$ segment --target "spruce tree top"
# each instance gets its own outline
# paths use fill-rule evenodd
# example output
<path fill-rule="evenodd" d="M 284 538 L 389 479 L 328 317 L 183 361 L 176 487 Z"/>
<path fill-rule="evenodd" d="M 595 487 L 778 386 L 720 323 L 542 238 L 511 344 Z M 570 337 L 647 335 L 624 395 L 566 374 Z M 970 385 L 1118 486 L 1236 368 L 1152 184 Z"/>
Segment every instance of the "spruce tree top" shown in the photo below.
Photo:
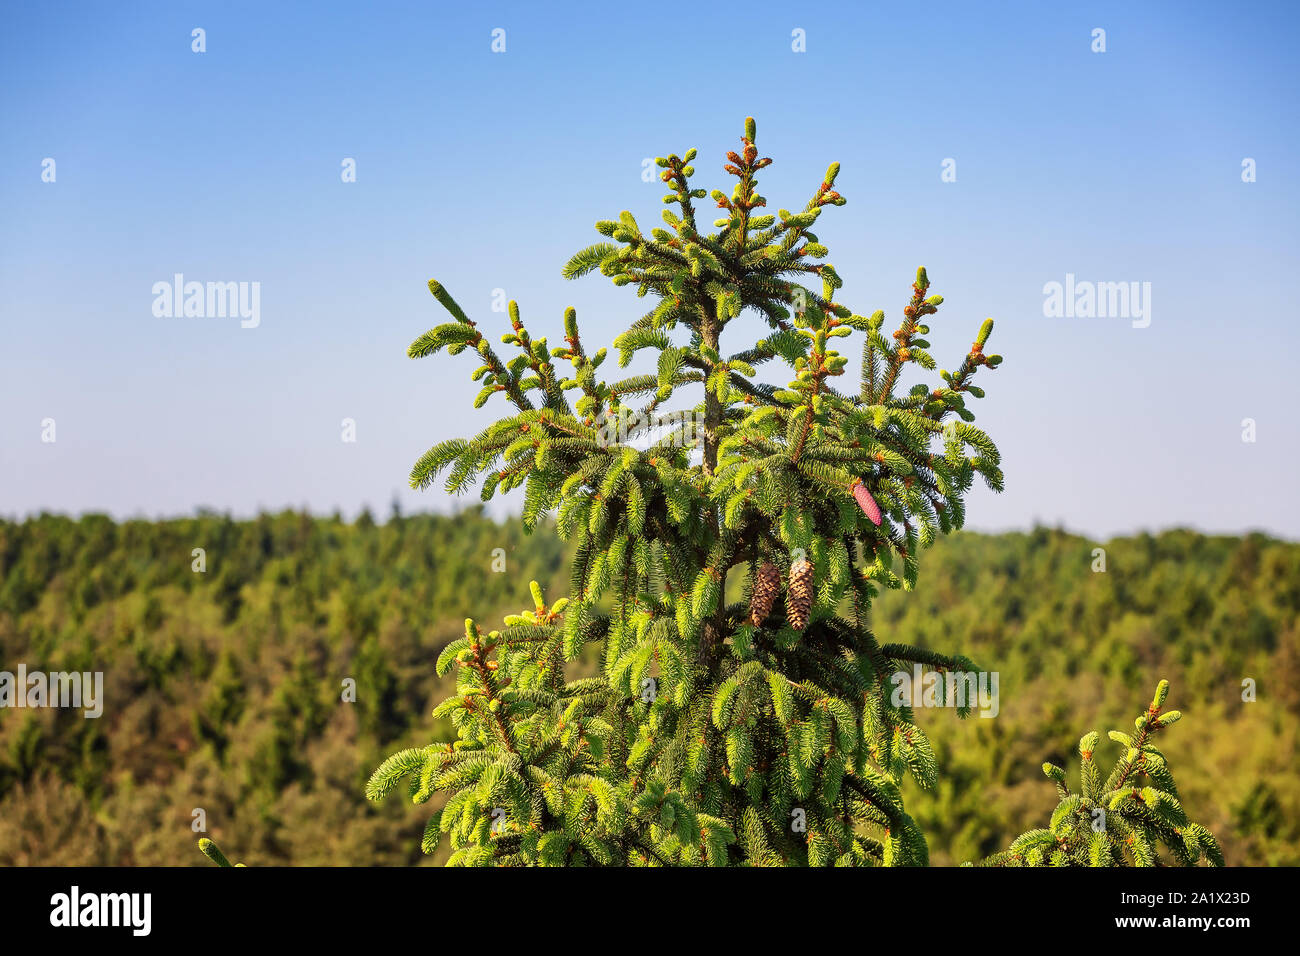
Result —
<path fill-rule="evenodd" d="M 962 497 L 977 471 L 996 492 L 1003 488 L 998 451 L 975 426 L 966 399 L 985 395 L 971 380 L 980 366 L 997 367 L 1002 357 L 983 353 L 994 322 L 986 319 L 955 373 L 940 371 L 941 382 L 896 393 L 907 365 L 933 372 L 928 321 L 942 302 L 921 268 L 892 341 L 882 335 L 883 310 L 865 318 L 833 299 L 842 282 L 812 228 L 826 206 L 846 203 L 834 187 L 840 164 L 834 162 L 802 212 L 766 214 L 755 174 L 772 162 L 757 155 L 753 118 L 746 119 L 741 153 L 728 152 L 725 170 L 737 179 L 730 194 L 691 187 L 695 149 L 657 160 L 666 184 L 664 222 L 646 235 L 630 212 L 595 225 L 609 239 L 578 251 L 562 270 L 570 280 L 598 270 L 654 305 L 614 341 L 622 368 L 641 350 L 653 350 L 657 372 L 609 382 L 597 377 L 607 350 L 589 356 L 581 343 L 575 309 L 565 311 L 565 346 L 530 337 L 515 301 L 508 303 L 512 331 L 500 338 L 520 353 L 503 362 L 478 327 L 435 279 L 428 287 L 456 321 L 433 328 L 410 345 L 410 357 L 472 350 L 481 361 L 472 378 L 483 383 L 475 407 L 500 391 L 519 410 L 470 440 L 452 439 L 430 449 L 411 471 L 412 486 L 426 488 L 447 468 L 446 491 L 460 494 L 483 476 L 482 498 L 525 485 L 524 523 L 531 529 L 543 511 L 560 506 L 562 534 L 572 533 L 576 517 L 594 507 L 606 518 L 617 516 L 640 538 L 647 516 L 646 483 L 663 486 L 667 517 L 700 523 L 709 542 L 760 530 L 777 551 L 810 550 L 829 528 L 818 525 L 815 504 L 830 502 L 855 519 L 845 526 L 876 557 L 864 572 L 889 586 L 914 583 L 917 549 L 963 523 Z M 645 452 L 632 448 L 634 440 L 663 423 L 655 417 L 683 387 L 699 385 L 694 413 Z M 746 308 L 764 316 L 772 334 L 728 356 L 721 351 L 724 329 Z M 856 390 L 835 386 L 849 361 L 830 346 L 856 331 L 864 333 L 861 383 Z M 854 514 L 852 490 L 865 482 L 887 518 L 878 529 Z M 795 378 L 783 389 L 756 382 L 757 368 L 775 359 L 790 365 Z M 695 203 L 708 195 L 722 212 L 708 235 L 699 230 Z M 703 450 L 693 465 L 681 446 L 693 441 Z M 890 551 L 901 558 L 901 576 L 893 573 Z M 570 362 L 568 377 L 551 360 Z"/>
<path fill-rule="evenodd" d="M 909 707 L 891 701 L 890 674 L 914 666 L 974 670 L 966 659 L 874 639 L 866 615 L 877 587 L 912 587 L 919 549 L 964 522 L 963 496 L 978 472 L 994 491 L 1003 487 L 997 448 L 972 422 L 967 400 L 984 396 L 973 376 L 1001 359 L 984 351 L 993 323 L 987 319 L 954 372 L 942 371 L 934 384 L 901 385 L 910 367 L 933 372 L 928 324 L 942 301 L 919 269 L 898 329 L 886 338 L 883 311 L 864 317 L 836 299 L 842 283 L 814 229 L 825 207 L 843 205 L 833 164 L 802 210 L 768 212 L 756 175 L 772 161 L 758 156 L 754 120 L 746 119 L 740 151 L 727 153 L 730 193 L 693 187 L 695 150 L 657 160 L 668 191 L 663 227 L 644 231 L 630 212 L 596 224 L 604 240 L 577 253 L 563 269 L 569 279 L 597 270 L 646 299 L 648 310 L 614 341 L 621 368 L 649 349 L 655 372 L 605 379 L 606 349 L 587 353 L 573 308 L 566 311 L 564 345 L 533 337 L 510 301 L 507 361 L 438 281 L 429 288 L 454 320 L 418 337 L 410 356 L 466 352 L 477 358 L 478 406 L 500 392 L 516 409 L 472 438 L 444 441 L 419 458 L 410 480 L 423 489 L 446 470 L 445 489 L 459 494 L 481 481 L 483 500 L 522 485 L 526 528 L 554 509 L 557 531 L 577 544 L 568 597 L 549 605 L 534 584 L 534 608 L 485 635 L 473 619 L 439 659 L 439 672 L 458 667 L 458 693 L 435 711 L 454 720 L 458 740 L 397 753 L 374 774 L 367 792 L 379 799 L 407 776 L 416 802 L 448 793 L 425 833 L 426 850 L 450 833 L 454 863 L 650 864 L 924 863 L 926 843 L 903 807 L 898 784 L 907 773 L 929 787 L 937 774 L 933 754 Z M 763 318 L 770 332 L 758 342 L 726 343 L 727 327 L 747 309 Z M 860 383 L 843 385 L 848 360 L 833 347 L 856 332 L 863 336 Z M 588 649 L 599 657 L 601 676 L 567 682 L 564 664 Z M 710 197 L 720 214 L 710 227 L 699 224 L 697 204 Z M 759 380 L 761 366 L 789 367 L 784 386 Z M 784 615 L 773 607 L 788 568 Z M 749 597 L 727 603 L 728 578 Z"/>

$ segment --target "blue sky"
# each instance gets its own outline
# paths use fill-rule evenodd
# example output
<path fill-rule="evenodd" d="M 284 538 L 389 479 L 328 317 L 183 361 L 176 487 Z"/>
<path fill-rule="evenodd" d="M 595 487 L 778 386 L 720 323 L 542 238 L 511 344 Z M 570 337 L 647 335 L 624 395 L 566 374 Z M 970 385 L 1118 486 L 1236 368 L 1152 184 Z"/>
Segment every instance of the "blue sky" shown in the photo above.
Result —
<path fill-rule="evenodd" d="M 565 283 L 558 271 L 571 252 L 598 239 L 591 224 L 630 208 L 644 224 L 658 219 L 662 186 L 642 181 L 642 159 L 699 147 L 697 184 L 729 188 L 720 167 L 747 114 L 757 117 L 760 152 L 775 159 L 760 184 L 772 207 L 800 208 L 834 159 L 848 205 L 825 214 L 818 230 L 846 284 L 840 299 L 857 311 L 899 317 L 915 267 L 924 264 L 945 302 L 930 337 L 941 366 L 954 367 L 985 315 L 998 320 L 991 348 L 1007 357 L 976 412 L 1003 450 L 1007 492 L 972 496 L 969 526 L 989 530 L 1057 523 L 1098 537 L 1175 525 L 1300 536 L 1295 480 L 1300 444 L 1291 384 L 1300 335 L 1289 279 L 1300 271 L 1297 21 L 1295 5 L 1165 4 L 823 5 L 695 3 L 671 20 L 647 4 L 145 4 L 7 5 L 0 57 L 0 514 L 105 511 L 120 517 L 187 514 L 200 505 L 247 515 L 265 507 L 385 511 L 396 493 L 407 510 L 449 508 L 446 495 L 407 489 L 408 468 L 428 445 L 486 424 L 495 405 L 474 413 L 467 359 L 407 360 L 405 345 L 443 317 L 425 283 L 439 277 L 474 317 L 491 326 L 493 290 L 519 300 L 529 329 L 558 341 L 563 307 L 576 305 L 589 348 L 608 342 L 643 305 L 599 276 Z M 194 281 L 260 282 L 260 325 L 242 329 L 237 318 L 156 318 L 152 286 L 179 273 Z M 1076 280 L 1151 283 L 1151 320 L 1044 316 L 1044 284 Z M 356 443 L 341 441 L 342 418 L 356 421 Z M 356 160 L 357 182 L 341 182 L 343 159 Z M 193 28 L 206 31 L 206 53 L 191 51 Z M 492 29 L 505 29 L 506 52 L 492 53 Z M 1258 181 L 1242 182 L 1243 159 L 1255 160 Z M 1092 52 L 1094 28 L 1105 29 L 1106 52 Z M 1244 418 L 1255 420 L 1256 442 L 1241 441 Z M 43 420 L 55 420 L 56 442 L 42 442 Z M 55 159 L 56 181 L 42 182 L 44 159 Z M 955 160 L 956 182 L 941 181 L 944 160 Z M 806 52 L 792 51 L 793 30 L 805 30 Z"/>

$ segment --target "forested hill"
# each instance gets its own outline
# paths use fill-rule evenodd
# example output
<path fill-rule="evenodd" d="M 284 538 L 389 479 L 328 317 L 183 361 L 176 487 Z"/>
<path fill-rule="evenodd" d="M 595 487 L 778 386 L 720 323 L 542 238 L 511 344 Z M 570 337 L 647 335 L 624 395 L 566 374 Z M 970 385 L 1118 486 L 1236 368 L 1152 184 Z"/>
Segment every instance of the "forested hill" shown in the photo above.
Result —
<path fill-rule="evenodd" d="M 79 710 L 0 708 L 0 864 L 200 864 L 194 811 L 231 856 L 251 863 L 414 864 L 426 808 L 366 804 L 361 785 L 383 755 L 442 733 L 428 713 L 450 688 L 432 673 L 435 655 L 471 615 L 488 625 L 529 604 L 528 580 L 540 580 L 554 597 L 567 592 L 567 549 L 546 527 L 531 536 L 472 510 L 452 516 L 395 516 L 380 526 L 366 515 L 354 523 L 287 512 L 242 522 L 214 514 L 161 522 L 44 516 L 19 523 L 0 521 L 0 671 L 103 671 L 104 716 L 86 720 Z M 909 792 L 907 806 L 926 832 L 936 864 L 978 859 L 1029 827 L 1045 825 L 1057 798 L 1038 769 L 1044 760 L 1064 761 L 1083 732 L 1125 727 L 1163 676 L 1173 683 L 1170 703 L 1186 716 L 1163 740 L 1189 814 L 1216 832 L 1230 864 L 1300 863 L 1300 793 L 1295 772 L 1300 736 L 1300 545 L 1257 537 L 1211 537 L 1180 531 L 1101 542 L 1039 528 L 1026 534 L 961 534 L 926 552 L 916 593 L 888 593 L 877 602 L 873 625 L 882 639 L 964 653 L 1000 676 L 1000 714 L 961 721 L 947 711 L 917 711 L 937 750 L 941 772 L 938 792 Z M 1256 701 L 1242 702 L 1242 680 L 1256 681 Z M 355 681 L 355 702 L 341 700 L 348 680 Z M 1096 547 L 1105 548 L 1105 572 L 1097 571 Z"/>

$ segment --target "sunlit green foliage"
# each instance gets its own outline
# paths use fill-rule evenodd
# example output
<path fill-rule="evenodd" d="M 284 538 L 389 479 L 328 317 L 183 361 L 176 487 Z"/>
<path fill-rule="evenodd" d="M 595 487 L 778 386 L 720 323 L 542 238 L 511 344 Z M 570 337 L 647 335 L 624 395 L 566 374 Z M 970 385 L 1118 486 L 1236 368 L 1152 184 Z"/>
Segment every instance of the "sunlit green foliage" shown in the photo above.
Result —
<path fill-rule="evenodd" d="M 514 570 L 562 594 L 569 561 L 561 541 L 469 513 L 453 518 L 414 516 L 381 524 L 281 514 L 243 522 L 212 516 L 163 522 L 116 523 L 101 517 L 0 522 L 0 668 L 103 669 L 110 703 L 97 721 L 54 710 L 0 711 L 0 864 L 206 865 L 191 827 L 191 810 L 207 808 L 209 831 L 233 860 L 255 863 L 399 864 L 446 860 L 447 840 L 431 858 L 420 854 L 421 831 L 441 796 L 411 810 L 395 799 L 368 805 L 361 786 L 383 755 L 452 731 L 429 712 L 455 685 L 430 673 L 440 649 L 464 632 L 464 616 L 496 605 L 502 614 L 519 600 Z M 1300 791 L 1293 771 L 1300 727 L 1300 545 L 1260 537 L 1212 537 L 1180 531 L 1101 542 L 1043 529 L 992 536 L 961 532 L 922 554 L 920 573 L 927 587 L 878 597 L 874 624 L 902 643 L 942 648 L 958 634 L 968 653 L 1002 672 L 1002 707 L 997 719 L 929 720 L 926 727 L 942 772 L 933 791 L 904 783 L 908 811 L 927 834 L 933 864 L 978 861 L 1049 820 L 1053 797 L 1038 768 L 1048 760 L 1078 778 L 1081 730 L 1124 726 L 1158 674 L 1169 676 L 1185 719 L 1162 742 L 1189 814 L 1216 834 L 1229 864 L 1300 864 Z M 356 675 L 357 650 L 376 647 L 356 705 L 340 702 L 339 675 Z M 294 720 L 276 732 L 286 704 L 317 697 L 328 719 Z M 233 583 L 217 588 L 226 553 L 241 555 Z M 584 658 L 567 666 L 570 677 L 597 675 L 598 661 Z M 509 573 L 491 573 L 492 548 L 509 549 Z M 276 793 L 258 783 L 266 765 L 288 784 Z M 208 573 L 191 572 L 191 548 L 207 547 Z M 1107 547 L 1108 572 L 1091 573 L 1091 550 Z M 389 686 L 389 718 L 379 721 L 375 690 Z M 1243 703 L 1241 680 L 1257 680 L 1258 701 Z M 1097 752 L 1113 760 L 1120 746 L 1103 738 Z M 244 597 L 229 624 L 230 592 Z"/>
<path fill-rule="evenodd" d="M 103 671 L 105 703 L 98 720 L 66 709 L 0 709 L 0 864 L 79 863 L 172 865 L 195 862 L 193 810 L 204 809 L 208 831 L 235 857 L 252 861 L 411 863 L 417 861 L 421 821 L 397 807 L 367 808 L 360 792 L 370 768 L 390 748 L 428 730 L 429 701 L 440 692 L 430 670 L 439 647 L 459 631 L 470 608 L 510 606 L 517 574 L 558 581 L 564 564 L 562 543 L 552 535 L 525 537 L 514 522 L 502 526 L 472 511 L 451 517 L 395 516 L 380 526 L 366 513 L 355 523 L 288 512 L 240 522 L 216 515 L 157 522 L 43 516 L 18 524 L 0 521 L 0 670 Z M 356 702 L 343 702 L 344 680 L 356 681 Z M 497 548 L 503 549 L 505 573 L 492 573 Z M 195 548 L 204 548 L 206 571 L 195 571 Z"/>
<path fill-rule="evenodd" d="M 1156 744 L 1161 732 L 1182 718 L 1181 712 L 1165 708 L 1169 688 L 1168 681 L 1161 681 L 1147 710 L 1136 719 L 1133 732 L 1110 730 L 1109 738 L 1121 747 L 1110 774 L 1104 776 L 1097 750 L 1100 738 L 1094 730 L 1079 740 L 1080 773 L 1077 788 L 1071 790 L 1063 768 L 1049 762 L 1043 765 L 1043 772 L 1055 785 L 1060 799 L 1047 828 L 1035 828 L 1017 836 L 1008 849 L 989 858 L 988 866 L 1078 866 L 1101 867 L 1124 866 L 1151 867 L 1168 863 L 1191 867 L 1204 860 L 1215 866 L 1225 865 L 1221 850 L 1210 830 L 1186 817 L 1168 760 Z"/>
<path fill-rule="evenodd" d="M 884 336 L 884 312 L 860 316 L 836 297 L 844 284 L 812 228 L 828 206 L 843 206 L 834 163 L 801 211 L 768 213 L 756 177 L 772 160 L 759 157 L 752 118 L 724 168 L 736 181 L 730 193 L 693 187 L 695 149 L 661 159 L 666 228 L 644 229 L 629 211 L 595 225 L 607 239 L 575 254 L 563 272 L 572 279 L 596 270 L 648 300 L 650 308 L 614 340 L 621 368 L 647 352 L 654 372 L 604 379 L 605 348 L 588 355 L 572 308 L 564 315 L 565 346 L 553 348 L 528 330 L 514 301 L 502 343 L 519 353 L 506 361 L 439 281 L 429 289 L 453 320 L 418 337 L 409 356 L 464 353 L 476 362 L 477 406 L 501 393 L 515 409 L 473 437 L 444 440 L 415 463 L 410 483 L 460 493 L 479 486 L 483 500 L 522 487 L 524 527 L 554 510 L 557 530 L 575 546 L 568 591 L 551 605 L 534 584 L 534 607 L 487 632 L 473 619 L 439 660 L 439 672 L 458 670 L 457 691 L 434 712 L 454 720 L 458 739 L 398 752 L 376 770 L 367 791 L 377 801 L 404 781 L 414 804 L 447 795 L 429 820 L 422 846 L 431 852 L 447 833 L 454 863 L 469 865 L 918 865 L 928 862 L 928 845 L 902 802 L 904 777 L 932 788 L 939 768 L 909 705 L 894 699 L 891 674 L 914 665 L 942 671 L 975 671 L 959 654 L 877 641 L 866 620 L 878 589 L 914 587 L 920 551 L 965 522 L 964 498 L 978 474 L 995 492 L 1003 488 L 998 451 L 967 405 L 984 394 L 973 378 L 1002 359 L 984 352 L 994 322 L 985 319 L 954 372 L 940 371 L 932 384 L 903 385 L 906 374 L 934 372 L 929 325 L 942 302 L 921 268 L 891 339 Z M 766 613 L 756 623 L 744 601 L 728 603 L 728 578 L 751 581 L 761 561 L 790 570 L 786 615 Z M 600 677 L 568 680 L 563 666 L 592 647 L 602 662 Z M 835 349 L 860 333 L 861 376 L 845 385 L 848 360 Z M 767 324 L 763 337 L 736 339 L 735 321 L 745 313 Z M 720 212 L 711 232 L 698 221 L 695 202 L 710 195 Z M 764 383 L 756 370 L 769 364 L 785 383 Z M 662 429 L 660 414 L 671 407 L 678 416 Z"/>

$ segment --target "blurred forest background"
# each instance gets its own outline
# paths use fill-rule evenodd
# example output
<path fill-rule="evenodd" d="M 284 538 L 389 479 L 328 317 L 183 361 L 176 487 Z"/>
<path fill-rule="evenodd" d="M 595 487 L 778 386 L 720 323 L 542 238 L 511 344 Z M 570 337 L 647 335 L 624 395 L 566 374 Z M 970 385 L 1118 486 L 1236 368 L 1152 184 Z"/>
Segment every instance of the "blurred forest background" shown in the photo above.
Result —
<path fill-rule="evenodd" d="M 413 808 L 397 798 L 372 806 L 361 795 L 365 778 L 388 753 L 452 735 L 428 715 L 452 687 L 432 672 L 437 651 L 473 616 L 489 628 L 529 604 L 528 580 L 542 581 L 551 600 L 567 592 L 565 544 L 544 527 L 530 537 L 471 508 L 453 515 L 342 519 L 286 512 L 241 522 L 212 513 L 159 522 L 41 516 L 17 523 L 0 521 L 0 670 L 103 671 L 106 701 L 100 720 L 59 709 L 0 709 L 0 865 L 204 865 L 191 825 L 196 807 L 205 810 L 207 831 L 233 859 L 255 864 L 395 865 L 437 862 L 417 850 L 428 807 Z M 873 612 L 878 636 L 969 655 L 981 668 L 1000 672 L 1000 716 L 959 721 L 950 710 L 917 711 L 942 767 L 937 792 L 908 791 L 908 808 L 926 832 L 937 865 L 978 860 L 1029 827 L 1045 826 L 1058 798 L 1038 767 L 1047 759 L 1077 770 L 1076 740 L 1088 730 L 1128 729 L 1162 676 L 1172 680 L 1170 704 L 1186 715 L 1163 740 L 1189 816 L 1217 834 L 1230 865 L 1300 865 L 1300 545 L 1260 537 L 1213 537 L 1177 530 L 1101 542 L 1042 527 L 1027 533 L 955 535 L 925 553 L 917 592 L 884 594 Z M 1258 701 L 1242 702 L 1242 679 L 1257 681 Z M 1106 548 L 1106 573 L 1090 570 L 1097 546 Z M 356 680 L 356 703 L 341 701 L 344 678 Z M 195 547 L 206 550 L 206 573 L 191 570 Z M 495 549 L 504 549 L 505 573 L 492 572 Z M 1102 757 L 1112 760 L 1119 745 L 1105 742 Z"/>

